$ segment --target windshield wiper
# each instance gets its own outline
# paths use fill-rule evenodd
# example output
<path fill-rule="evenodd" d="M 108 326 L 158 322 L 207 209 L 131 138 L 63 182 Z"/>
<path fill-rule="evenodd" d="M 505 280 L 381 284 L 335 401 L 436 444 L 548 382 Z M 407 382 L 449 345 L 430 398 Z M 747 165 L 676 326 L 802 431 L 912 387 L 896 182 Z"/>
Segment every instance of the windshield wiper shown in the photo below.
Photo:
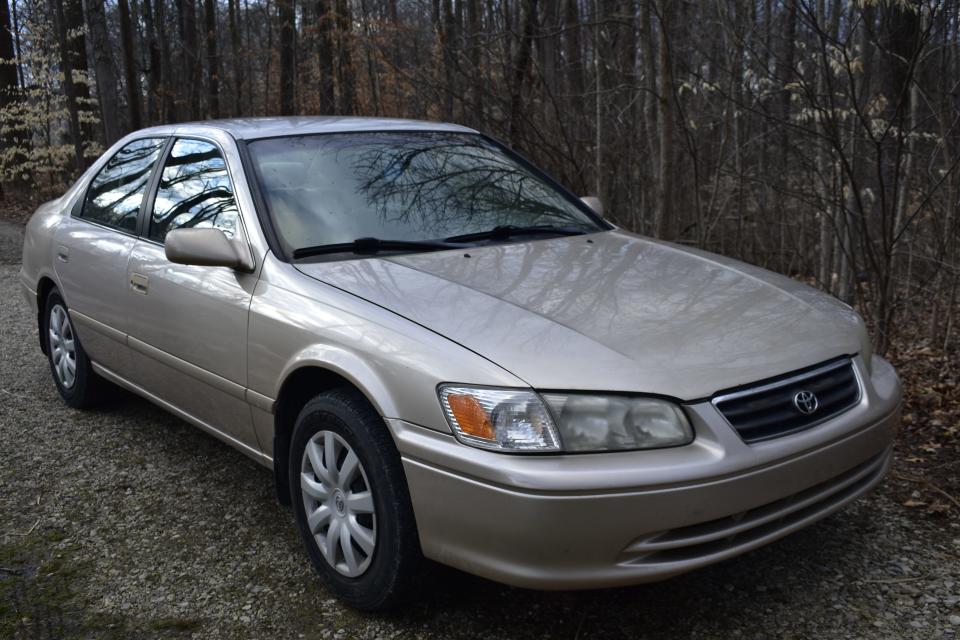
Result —
<path fill-rule="evenodd" d="M 312 246 L 295 249 L 292 253 L 293 259 L 340 253 L 352 253 L 360 255 L 373 255 L 383 251 L 431 251 L 464 248 L 464 243 L 486 240 L 504 240 L 514 236 L 525 235 L 548 235 L 567 236 L 587 233 L 586 229 L 546 225 L 526 226 L 502 225 L 487 231 L 452 236 L 441 240 L 388 240 L 371 237 L 359 238 L 349 242 Z"/>
<path fill-rule="evenodd" d="M 567 236 L 584 234 L 588 231 L 582 228 L 547 225 L 524 226 L 506 225 L 501 225 L 487 231 L 452 236 L 444 239 L 447 242 L 469 242 L 485 240 L 506 240 L 513 236 L 528 235 L 548 235 Z"/>
<path fill-rule="evenodd" d="M 298 259 L 315 256 L 339 253 L 352 253 L 360 255 L 371 255 L 384 251 L 427 251 L 464 248 L 459 244 L 455 244 L 451 241 L 425 241 L 385 240 L 372 237 L 357 238 L 351 242 L 312 246 L 295 249 L 292 253 L 293 259 Z"/>

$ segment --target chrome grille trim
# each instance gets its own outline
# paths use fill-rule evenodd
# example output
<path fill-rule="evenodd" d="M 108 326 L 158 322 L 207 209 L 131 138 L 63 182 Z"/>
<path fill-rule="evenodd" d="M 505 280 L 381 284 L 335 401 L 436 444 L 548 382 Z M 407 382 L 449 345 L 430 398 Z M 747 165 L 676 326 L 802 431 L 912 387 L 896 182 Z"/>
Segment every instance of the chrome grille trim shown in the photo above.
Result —
<path fill-rule="evenodd" d="M 749 444 L 777 438 L 808 429 L 849 410 L 859 403 L 863 394 L 863 387 L 859 372 L 848 356 L 810 369 L 785 377 L 716 396 L 710 401 L 728 424 Z M 807 415 L 801 413 L 792 406 L 793 395 L 801 390 L 806 390 L 808 385 L 819 386 L 818 393 L 829 399 L 830 406 Z"/>

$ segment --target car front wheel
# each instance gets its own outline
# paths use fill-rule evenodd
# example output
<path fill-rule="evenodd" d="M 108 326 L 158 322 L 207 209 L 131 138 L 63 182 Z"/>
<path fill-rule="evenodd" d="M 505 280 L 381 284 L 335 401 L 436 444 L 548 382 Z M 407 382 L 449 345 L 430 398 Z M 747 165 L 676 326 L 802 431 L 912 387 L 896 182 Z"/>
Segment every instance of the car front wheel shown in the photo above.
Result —
<path fill-rule="evenodd" d="M 295 424 L 289 459 L 289 476 L 295 519 L 309 557 L 326 585 L 347 604 L 363 610 L 379 610 L 394 607 L 408 597 L 422 566 L 422 560 L 412 508 L 398 452 L 382 419 L 361 394 L 351 390 L 339 389 L 318 395 L 304 406 Z"/>

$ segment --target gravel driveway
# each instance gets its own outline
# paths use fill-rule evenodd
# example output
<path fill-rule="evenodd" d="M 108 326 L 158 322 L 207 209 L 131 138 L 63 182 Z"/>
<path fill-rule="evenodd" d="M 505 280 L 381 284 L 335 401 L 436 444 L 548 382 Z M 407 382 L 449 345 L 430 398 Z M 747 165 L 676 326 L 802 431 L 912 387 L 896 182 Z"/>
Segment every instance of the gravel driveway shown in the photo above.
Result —
<path fill-rule="evenodd" d="M 0 224 L 0 637 L 427 638 L 901 638 L 953 638 L 960 632 L 960 528 L 909 517 L 884 488 L 828 520 L 744 557 L 659 584 L 625 589 L 576 593 L 544 593 L 512 589 L 451 571 L 440 571 L 408 610 L 394 615 L 365 615 L 343 608 L 320 587 L 300 546 L 290 513 L 275 503 L 270 474 L 248 459 L 144 401 L 118 390 L 110 405 L 90 413 L 68 410 L 59 400 L 37 343 L 35 324 L 17 287 L 20 227 Z"/>

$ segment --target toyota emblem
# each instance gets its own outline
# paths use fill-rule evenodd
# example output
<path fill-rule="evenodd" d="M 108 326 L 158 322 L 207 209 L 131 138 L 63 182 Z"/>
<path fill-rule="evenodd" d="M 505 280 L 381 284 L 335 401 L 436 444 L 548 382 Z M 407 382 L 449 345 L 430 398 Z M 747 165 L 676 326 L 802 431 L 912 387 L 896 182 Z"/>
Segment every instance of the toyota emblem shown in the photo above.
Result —
<path fill-rule="evenodd" d="M 796 408 L 802 413 L 808 415 L 813 414 L 818 408 L 819 404 L 816 395 L 810 391 L 803 390 L 794 395 L 793 402 Z"/>

